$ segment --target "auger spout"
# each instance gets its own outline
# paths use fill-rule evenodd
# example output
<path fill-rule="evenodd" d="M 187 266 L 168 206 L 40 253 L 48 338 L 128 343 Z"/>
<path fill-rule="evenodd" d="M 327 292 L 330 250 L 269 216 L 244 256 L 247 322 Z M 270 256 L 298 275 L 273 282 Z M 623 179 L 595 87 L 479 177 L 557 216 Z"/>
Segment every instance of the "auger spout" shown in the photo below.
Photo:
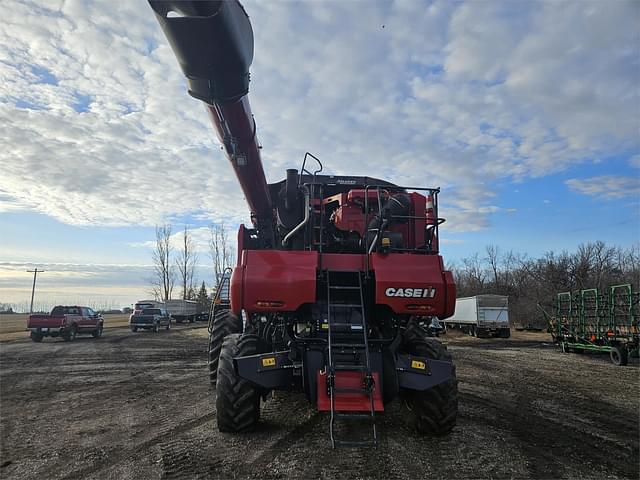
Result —
<path fill-rule="evenodd" d="M 253 58 L 253 31 L 248 17 L 241 4 L 237 0 L 183 1 L 148 0 L 189 83 L 189 94 L 205 103 L 210 119 L 217 134 L 233 167 L 255 222 L 259 225 L 271 225 L 273 217 L 272 203 L 261 160 L 255 125 L 248 98 L 249 68 Z"/>

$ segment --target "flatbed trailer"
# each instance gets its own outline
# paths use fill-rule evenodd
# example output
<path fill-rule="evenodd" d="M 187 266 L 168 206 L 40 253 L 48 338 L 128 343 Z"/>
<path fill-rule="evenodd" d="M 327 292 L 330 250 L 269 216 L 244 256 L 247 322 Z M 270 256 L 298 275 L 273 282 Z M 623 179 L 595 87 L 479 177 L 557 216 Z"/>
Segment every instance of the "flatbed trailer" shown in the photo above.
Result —
<path fill-rule="evenodd" d="M 610 286 L 604 293 L 597 289 L 585 289 L 575 293 L 569 292 L 558 293 L 555 300 L 555 311 L 553 316 L 547 315 L 549 326 L 548 330 L 555 342 L 559 344 L 563 352 L 581 353 L 585 351 L 608 352 L 613 363 L 617 365 L 627 365 L 629 356 L 637 356 L 640 343 L 640 330 L 638 324 L 640 317 L 639 303 L 640 293 L 634 290 L 631 284 Z"/>

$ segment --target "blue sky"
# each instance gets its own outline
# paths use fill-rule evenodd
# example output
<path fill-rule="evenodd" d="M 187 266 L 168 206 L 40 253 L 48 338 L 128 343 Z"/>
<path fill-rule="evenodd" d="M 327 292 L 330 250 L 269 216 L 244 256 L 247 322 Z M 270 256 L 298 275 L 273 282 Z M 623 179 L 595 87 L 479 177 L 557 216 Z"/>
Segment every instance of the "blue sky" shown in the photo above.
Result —
<path fill-rule="evenodd" d="M 250 95 L 269 181 L 282 179 L 285 168 L 298 167 L 306 150 L 318 155 L 330 173 L 377 176 L 402 184 L 442 187 L 441 212 L 448 220 L 441 229 L 445 261 L 455 262 L 491 244 L 535 257 L 549 250 L 573 250 L 582 242 L 600 240 L 627 248 L 640 238 L 640 2 L 447 2 L 410 0 L 375 2 L 244 2 L 253 24 L 256 43 Z M 156 224 L 171 222 L 176 232 L 186 225 L 193 229 L 200 252 L 199 280 L 212 279 L 207 243 L 209 224 L 223 222 L 234 227 L 248 218 L 242 196 L 201 105 L 187 95 L 184 78 L 150 10 L 144 3 L 61 1 L 5 2 L 0 27 L 0 166 L 0 301 L 22 305 L 29 298 L 31 277 L 23 271 L 36 265 L 45 268 L 38 299 L 44 304 L 75 300 L 123 306 L 148 295 L 150 248 Z"/>

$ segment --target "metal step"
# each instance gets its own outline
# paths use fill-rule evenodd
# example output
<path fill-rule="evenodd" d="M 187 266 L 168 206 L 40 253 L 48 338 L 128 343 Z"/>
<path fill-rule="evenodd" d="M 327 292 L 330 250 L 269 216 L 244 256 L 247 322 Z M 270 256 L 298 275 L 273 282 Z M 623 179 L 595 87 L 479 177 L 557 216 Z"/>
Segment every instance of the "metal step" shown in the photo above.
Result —
<path fill-rule="evenodd" d="M 368 369 L 369 368 L 365 365 L 359 365 L 339 364 L 335 364 L 331 367 L 335 370 L 340 371 L 367 371 Z"/>
<path fill-rule="evenodd" d="M 342 343 L 332 343 L 331 348 L 345 348 L 362 349 L 366 348 L 366 345 L 362 344 Z"/>
<path fill-rule="evenodd" d="M 359 441 L 354 441 L 334 440 L 334 446 L 340 448 L 351 448 L 372 447 L 377 447 L 377 440 Z"/>
<path fill-rule="evenodd" d="M 345 413 L 335 412 L 334 415 L 335 418 L 355 420 L 371 420 L 375 418 L 369 413 Z"/>
<path fill-rule="evenodd" d="M 360 304 L 329 304 L 328 307 L 331 308 L 362 308 L 362 305 Z"/>
<path fill-rule="evenodd" d="M 333 393 L 344 394 L 354 394 L 356 393 L 365 395 L 369 393 L 370 390 L 363 388 L 337 388 L 335 387 L 331 389 L 332 394 Z"/>
<path fill-rule="evenodd" d="M 329 288 L 333 290 L 360 290 L 360 287 L 356 286 L 330 286 Z"/>
<path fill-rule="evenodd" d="M 349 323 L 339 322 L 337 323 L 330 323 L 328 324 L 332 327 L 348 327 L 353 330 L 355 329 L 351 327 L 356 327 L 355 330 L 360 331 L 362 331 L 364 327 L 363 324 L 355 323 Z"/>

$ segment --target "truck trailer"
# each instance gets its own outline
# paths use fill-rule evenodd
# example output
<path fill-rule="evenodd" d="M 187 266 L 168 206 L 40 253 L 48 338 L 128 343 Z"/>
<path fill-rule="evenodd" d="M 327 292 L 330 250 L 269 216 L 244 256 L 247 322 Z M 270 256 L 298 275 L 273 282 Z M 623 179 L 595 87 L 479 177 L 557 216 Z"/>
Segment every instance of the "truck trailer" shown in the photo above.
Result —
<path fill-rule="evenodd" d="M 173 319 L 175 319 L 176 323 L 181 323 L 185 321 L 192 323 L 196 320 L 198 313 L 198 305 L 196 301 L 188 300 L 183 300 L 168 300 L 164 302 L 164 307 Z"/>
<path fill-rule="evenodd" d="M 470 335 L 479 337 L 498 336 L 504 338 L 510 338 L 510 333 L 508 307 L 508 296 L 484 294 L 471 297 L 458 298 L 456 301 L 456 306 L 454 315 L 444 321 L 445 325 L 445 329 L 458 328 Z"/>

